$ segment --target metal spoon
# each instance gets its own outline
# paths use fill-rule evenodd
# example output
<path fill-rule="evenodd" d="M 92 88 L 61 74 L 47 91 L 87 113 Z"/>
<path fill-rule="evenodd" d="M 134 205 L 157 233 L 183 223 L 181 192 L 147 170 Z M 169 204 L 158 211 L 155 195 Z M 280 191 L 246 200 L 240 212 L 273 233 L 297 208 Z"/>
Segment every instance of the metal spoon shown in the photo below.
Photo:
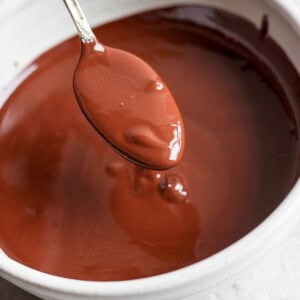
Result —
<path fill-rule="evenodd" d="M 79 61 L 75 70 L 73 84 L 76 98 L 83 113 L 94 128 L 111 147 L 125 158 L 140 166 L 153 169 L 167 169 L 178 163 L 182 157 L 184 146 L 184 133 L 183 122 L 179 110 L 173 97 L 168 88 L 158 75 L 145 61 L 130 53 L 105 46 L 97 40 L 82 11 L 77 0 L 63 0 L 77 28 L 81 42 L 81 53 Z"/>

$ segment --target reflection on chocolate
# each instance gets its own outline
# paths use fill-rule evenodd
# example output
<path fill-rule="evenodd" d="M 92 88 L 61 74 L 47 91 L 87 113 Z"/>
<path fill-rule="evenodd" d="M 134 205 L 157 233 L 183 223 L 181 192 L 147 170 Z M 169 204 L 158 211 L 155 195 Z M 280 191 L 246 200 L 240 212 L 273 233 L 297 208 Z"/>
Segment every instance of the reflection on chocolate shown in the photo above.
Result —
<path fill-rule="evenodd" d="M 298 142 L 296 125 L 299 117 L 300 81 L 298 75 L 278 46 L 267 35 L 262 41 L 259 29 L 239 18 L 218 10 L 187 6 L 147 13 L 124 19 L 95 29 L 105 44 L 134 53 L 146 61 L 161 75 L 177 101 L 185 123 L 186 147 L 182 160 L 176 167 L 164 172 L 143 170 L 122 159 L 101 140 L 82 114 L 73 96 L 72 77 L 79 49 L 77 38 L 66 41 L 41 56 L 27 70 L 32 72 L 13 92 L 0 112 L 0 247 L 12 258 L 24 264 L 45 272 L 62 276 L 90 280 L 121 280 L 145 277 L 170 271 L 192 264 L 217 252 L 240 238 L 260 223 L 282 201 L 297 177 Z M 126 133 L 129 140 L 148 145 L 148 140 L 135 126 Z M 261 61 L 242 45 L 246 43 L 260 52 Z M 147 127 L 154 136 L 155 144 L 160 144 L 160 136 Z M 234 43 L 230 36 L 233 31 L 240 39 L 240 43 Z M 160 84 L 150 85 L 147 89 L 159 88 Z"/>
<path fill-rule="evenodd" d="M 198 217 L 193 203 L 172 203 L 164 200 L 161 194 L 162 192 L 160 183 L 164 175 L 157 172 L 138 168 L 132 165 L 126 166 L 124 162 L 122 167 L 119 163 L 113 162 L 113 171 L 114 175 L 117 179 L 111 193 L 111 206 L 115 221 L 130 235 L 131 242 L 138 244 L 142 249 L 161 260 L 170 261 L 170 264 L 177 263 L 180 256 L 182 260 L 188 261 L 195 259 L 194 254 L 194 249 L 199 231 Z M 173 189 L 173 195 L 167 199 L 173 200 L 179 197 Z M 173 176 L 165 176 L 168 178 Z"/>

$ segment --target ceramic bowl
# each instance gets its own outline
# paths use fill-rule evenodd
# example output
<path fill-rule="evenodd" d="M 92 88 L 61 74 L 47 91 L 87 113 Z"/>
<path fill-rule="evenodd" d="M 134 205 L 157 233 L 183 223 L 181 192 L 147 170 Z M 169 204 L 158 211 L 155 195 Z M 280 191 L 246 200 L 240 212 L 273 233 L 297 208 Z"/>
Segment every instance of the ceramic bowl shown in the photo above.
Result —
<path fill-rule="evenodd" d="M 286 234 L 296 218 L 300 207 L 300 185 L 298 181 L 279 207 L 263 222 L 251 232 L 235 243 L 216 254 L 204 260 L 182 269 L 161 275 L 143 279 L 118 282 L 91 282 L 67 279 L 49 275 L 29 268 L 12 260 L 0 251 L 0 276 L 29 292 L 41 298 L 51 300 L 67 300 L 108 299 L 113 300 L 154 299 L 208 299 L 207 295 L 218 288 L 220 284 L 247 267 L 251 264 L 255 264 L 259 258 L 270 250 L 279 239 Z M 1 38 L 0 57 L 0 88 L 3 94 L 3 87 L 26 65 L 42 52 L 75 34 L 75 30 L 62 1 L 30 0 L 13 1 L 9 0 L 0 0 L 0 34 Z M 172 6 L 178 4 L 202 4 L 224 9 L 250 20 L 259 27 L 263 15 L 267 14 L 272 25 L 269 33 L 281 46 L 295 66 L 300 71 L 299 51 L 300 47 L 300 17 L 296 12 L 296 1 L 274 0 L 201 0 L 188 1 L 162 0 L 122 0 L 118 1 L 102 0 L 87 0 L 81 2 L 91 24 L 98 25 L 121 17 L 156 8 Z"/>

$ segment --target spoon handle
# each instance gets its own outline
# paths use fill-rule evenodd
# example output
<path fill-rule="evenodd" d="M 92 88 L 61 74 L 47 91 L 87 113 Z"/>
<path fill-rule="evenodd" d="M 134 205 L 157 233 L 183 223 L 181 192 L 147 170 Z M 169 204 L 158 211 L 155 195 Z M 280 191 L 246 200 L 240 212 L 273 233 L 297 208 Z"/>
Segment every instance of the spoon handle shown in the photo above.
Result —
<path fill-rule="evenodd" d="M 95 41 L 95 36 L 91 28 L 88 23 L 86 18 L 77 0 L 63 0 L 70 14 L 77 29 L 82 42 L 89 43 Z"/>

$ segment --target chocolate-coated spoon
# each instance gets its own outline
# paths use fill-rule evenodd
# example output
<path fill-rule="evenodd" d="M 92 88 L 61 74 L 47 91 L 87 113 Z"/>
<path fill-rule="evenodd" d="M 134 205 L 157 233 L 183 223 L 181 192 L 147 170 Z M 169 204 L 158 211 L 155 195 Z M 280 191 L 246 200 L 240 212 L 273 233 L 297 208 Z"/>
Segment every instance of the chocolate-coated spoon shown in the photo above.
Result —
<path fill-rule="evenodd" d="M 94 128 L 112 148 L 127 159 L 143 167 L 154 169 L 167 169 L 178 163 L 182 156 L 184 145 L 184 133 L 183 122 L 179 110 L 173 97 L 165 84 L 158 75 L 146 62 L 134 55 L 124 51 L 104 46 L 95 37 L 79 5 L 77 0 L 63 0 L 67 7 L 77 28 L 81 41 L 81 53 L 79 61 L 75 70 L 73 82 L 75 94 L 81 110 Z"/>

